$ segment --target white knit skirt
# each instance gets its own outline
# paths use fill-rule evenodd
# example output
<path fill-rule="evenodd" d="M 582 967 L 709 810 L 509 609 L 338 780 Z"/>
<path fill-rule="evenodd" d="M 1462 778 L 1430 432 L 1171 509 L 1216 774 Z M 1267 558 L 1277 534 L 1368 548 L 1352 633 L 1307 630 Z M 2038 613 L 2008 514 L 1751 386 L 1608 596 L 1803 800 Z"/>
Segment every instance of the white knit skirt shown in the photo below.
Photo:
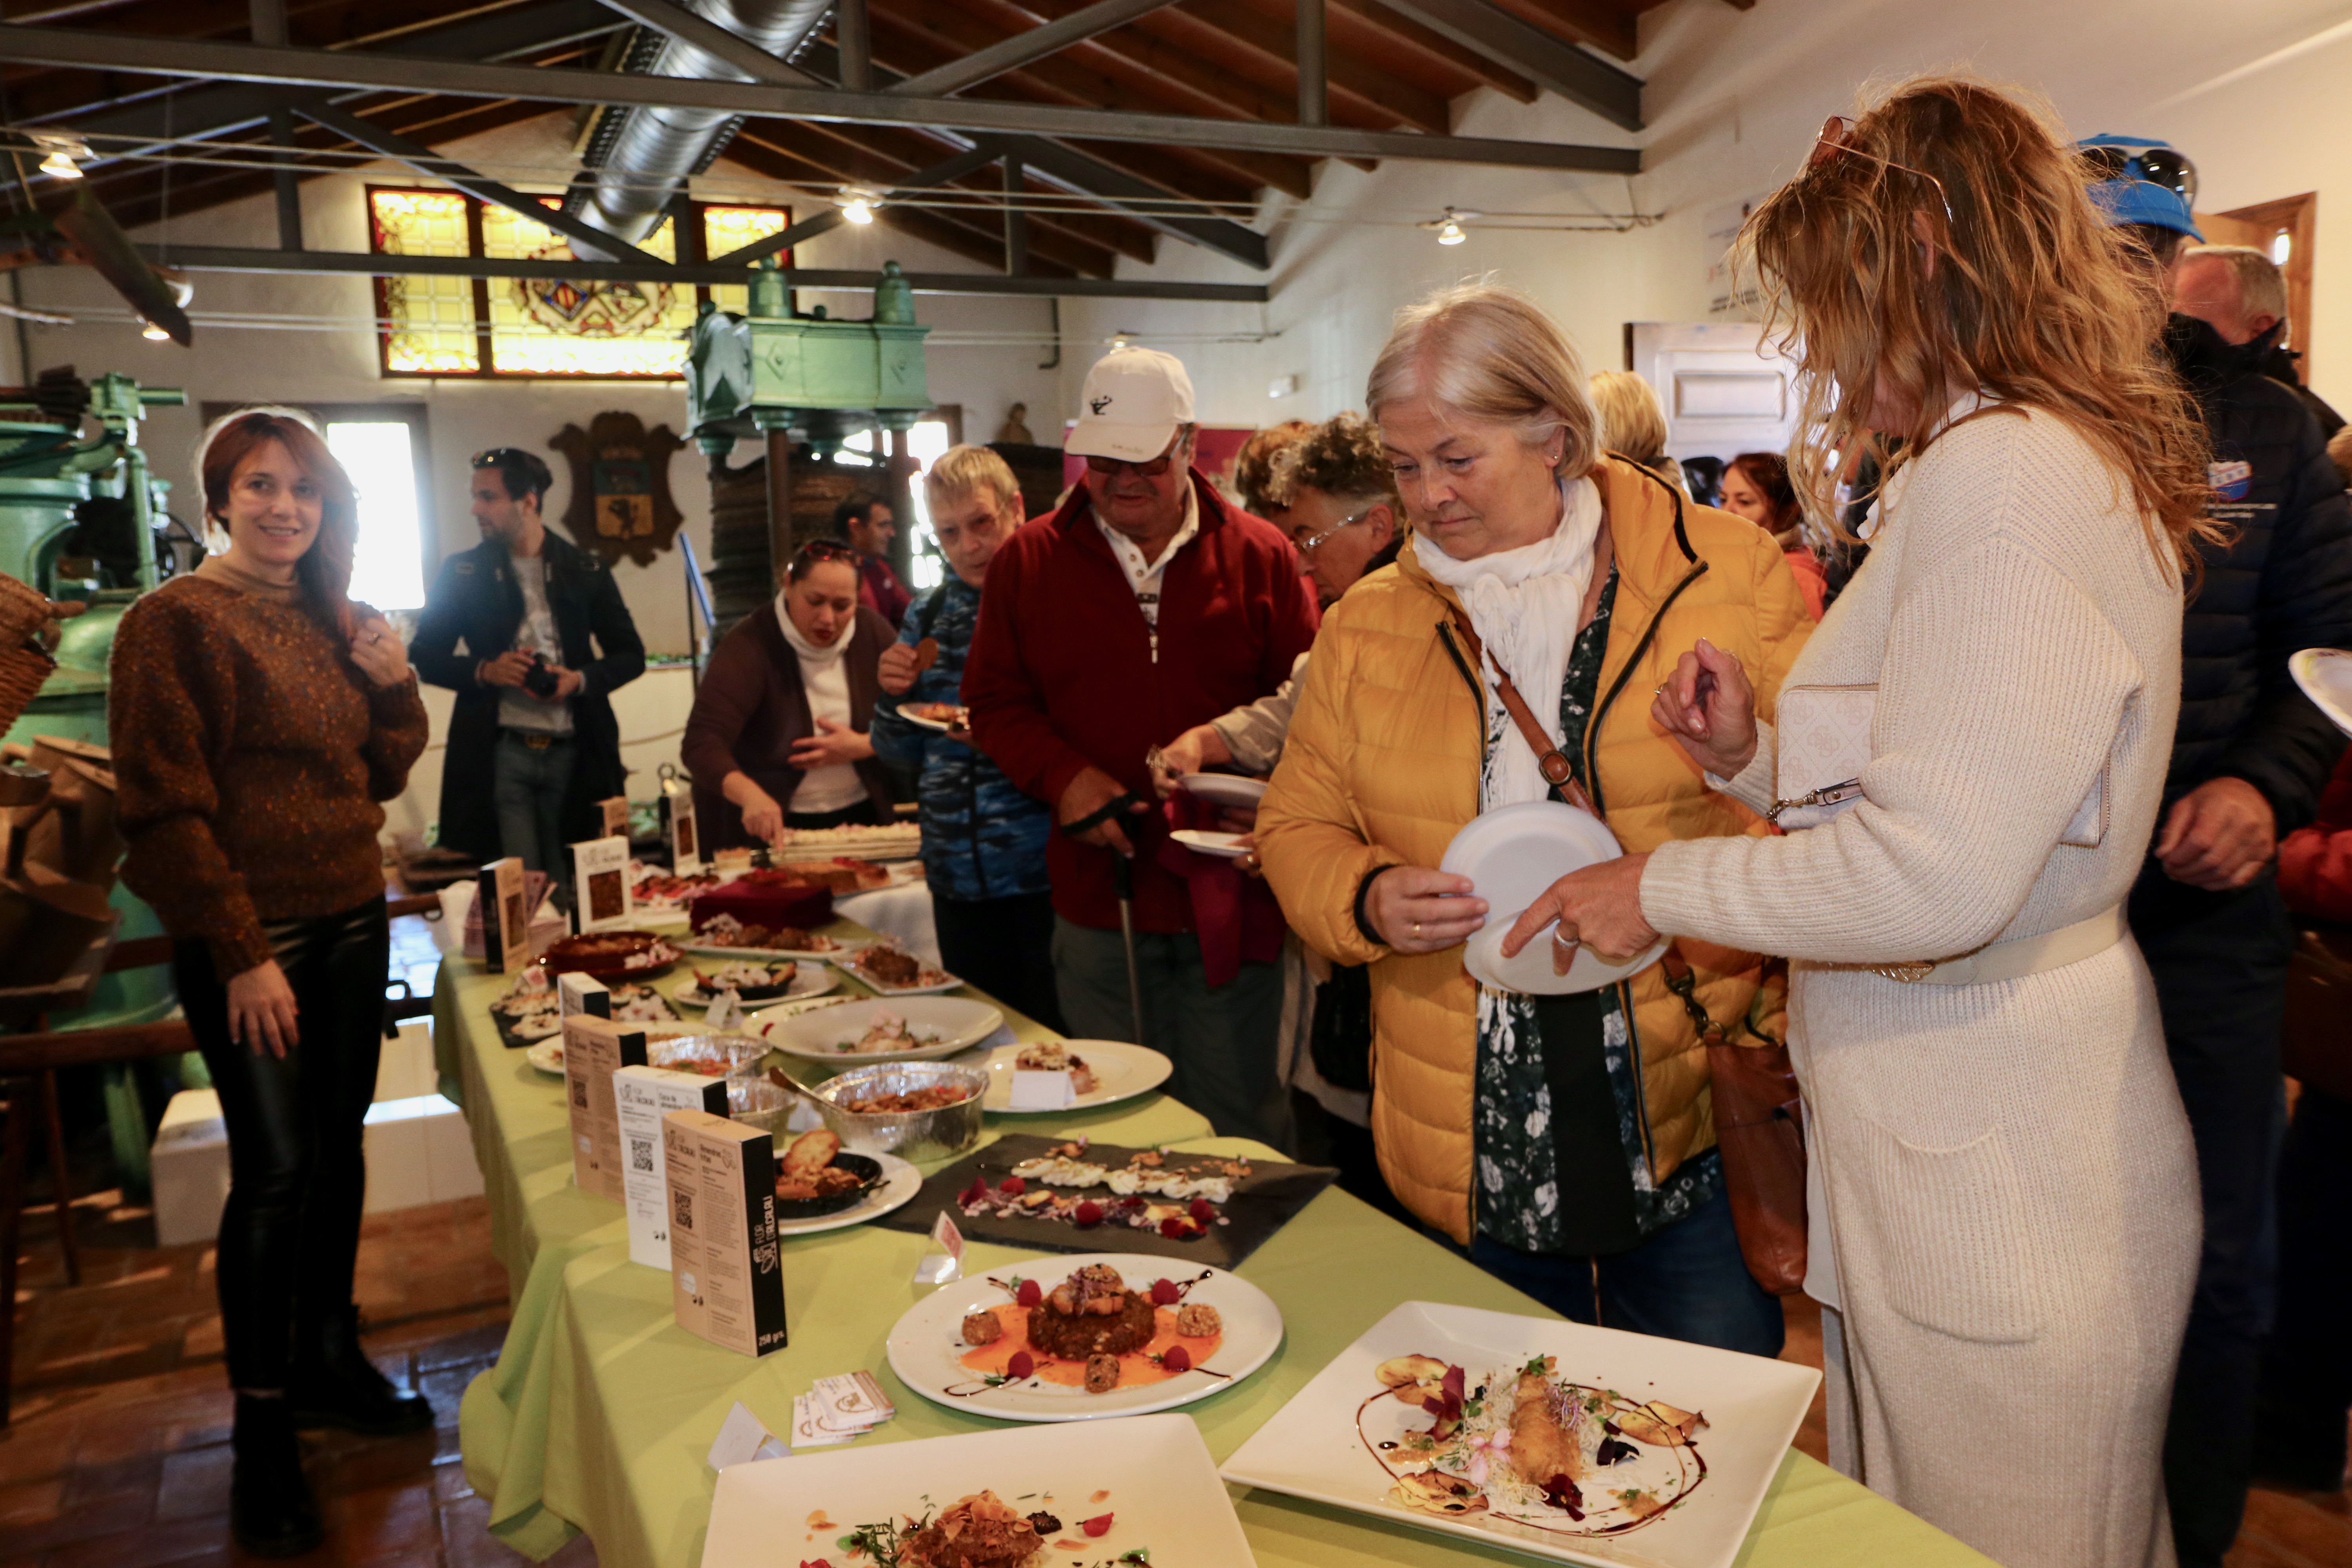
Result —
<path fill-rule="evenodd" d="M 1853 970 L 1796 964 L 1790 1035 L 1811 1117 L 1809 1143 L 1822 1173 L 1844 1317 L 1861 1479 L 2010 1568 L 2163 1568 L 2174 1562 L 2159 1468 L 2172 1376 L 2193 1285 L 2201 1232 L 2195 1153 L 2164 1048 L 2153 984 L 2129 940 L 2088 961 L 2023 979 L 1968 987 L 1906 985 Z"/>

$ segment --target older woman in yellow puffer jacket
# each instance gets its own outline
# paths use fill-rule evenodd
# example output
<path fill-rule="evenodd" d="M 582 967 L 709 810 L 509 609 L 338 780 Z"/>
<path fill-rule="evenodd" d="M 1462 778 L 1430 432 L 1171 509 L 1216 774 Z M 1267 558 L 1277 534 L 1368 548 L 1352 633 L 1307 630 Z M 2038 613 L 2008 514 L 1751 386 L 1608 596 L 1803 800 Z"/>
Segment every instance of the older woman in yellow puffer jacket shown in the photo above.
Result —
<path fill-rule="evenodd" d="M 1395 565 L 1363 579 L 1326 615 L 1278 769 L 1256 820 L 1264 871 L 1299 935 L 1333 962 L 1370 964 L 1375 1031 L 1373 1130 L 1382 1173 L 1402 1202 L 1484 1267 L 1570 1318 L 1771 1355 L 1781 1342 L 1779 1305 L 1749 1279 L 1738 1251 L 1711 1121 L 1707 1059 L 1692 1022 L 1655 967 L 1597 994 L 1535 999 L 1485 988 L 1464 970 L 1462 943 L 1489 912 L 1467 880 L 1435 869 L 1453 836 L 1479 813 L 1547 794 L 1534 756 L 1496 698 L 1496 667 L 1509 674 L 1629 853 L 1677 838 L 1770 832 L 1748 808 L 1717 792 L 1649 719 L 1651 698 L 1684 648 L 1703 637 L 1738 659 L 1767 708 L 1811 624 L 1773 540 L 1740 519 L 1695 505 L 1635 464 L 1600 453 L 1583 373 L 1556 325 L 1520 296 L 1484 286 L 1450 290 L 1406 311 L 1374 369 L 1370 395 L 1416 536 Z M 1752 953 L 1684 942 L 1706 1011 L 1737 1032 L 1745 1019 L 1778 1036 L 1778 1004 L 1759 998 L 1763 960 Z M 1487 661 L 1479 666 L 1450 623 L 1466 613 Z"/>

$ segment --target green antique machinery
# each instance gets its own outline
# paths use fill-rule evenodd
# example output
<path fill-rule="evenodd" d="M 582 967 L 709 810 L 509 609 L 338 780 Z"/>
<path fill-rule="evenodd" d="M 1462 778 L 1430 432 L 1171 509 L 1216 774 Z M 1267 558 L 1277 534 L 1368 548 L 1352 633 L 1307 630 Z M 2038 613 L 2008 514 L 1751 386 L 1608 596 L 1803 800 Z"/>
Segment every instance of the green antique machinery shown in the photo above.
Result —
<path fill-rule="evenodd" d="M 870 427 L 890 433 L 901 451 L 905 434 L 930 406 L 923 341 L 930 329 L 915 321 L 912 291 L 897 261 L 887 261 L 875 287 L 872 317 L 866 321 L 831 319 L 822 305 L 804 314 L 794 311 L 787 276 L 769 260 L 751 272 L 746 314 L 740 316 L 706 305 L 690 335 L 686 378 L 690 431 L 711 465 L 714 500 L 712 584 L 719 629 L 773 594 L 773 563 L 828 523 L 832 503 L 859 483 L 866 471 L 839 468 L 831 460 L 850 433 Z M 764 463 L 731 470 L 725 464 L 739 439 L 755 436 L 767 444 Z M 892 466 L 886 482 L 904 515 L 904 465 Z M 796 440 L 815 458 L 794 474 L 792 450 Z M 795 523 L 793 500 L 806 515 Z"/>
<path fill-rule="evenodd" d="M 85 386 L 68 371 L 48 373 L 34 388 L 0 389 L 0 569 L 58 601 L 83 601 L 86 612 L 65 622 L 55 668 L 5 740 L 21 745 L 39 734 L 106 744 L 108 667 L 115 626 L 131 603 L 158 584 L 157 542 L 168 484 L 154 478 L 136 437 L 146 409 L 185 404 L 182 390 L 142 387 L 127 376 L 110 374 Z M 51 1022 L 56 1028 L 144 1024 L 167 1016 L 175 1005 L 167 969 L 152 966 L 102 975 L 86 1008 Z M 145 1186 L 149 1131 L 133 1087 L 122 1068 L 108 1068 L 104 1094 L 119 1171 L 134 1190 Z M 118 881 L 110 902 L 122 915 L 120 941 L 163 934 L 153 912 Z"/>

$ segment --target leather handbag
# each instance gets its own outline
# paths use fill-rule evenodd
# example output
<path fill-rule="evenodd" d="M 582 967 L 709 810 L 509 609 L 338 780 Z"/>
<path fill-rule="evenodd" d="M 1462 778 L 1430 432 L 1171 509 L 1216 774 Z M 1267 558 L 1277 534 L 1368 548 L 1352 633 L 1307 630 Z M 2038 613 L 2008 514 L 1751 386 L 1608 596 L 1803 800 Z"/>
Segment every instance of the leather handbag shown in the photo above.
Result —
<path fill-rule="evenodd" d="M 1740 1026 L 1757 1043 L 1738 1044 L 1697 997 L 1696 973 L 1676 942 L 1669 942 L 1659 962 L 1665 985 L 1682 1004 L 1707 1051 L 1715 1124 L 1727 1192 L 1744 1262 L 1759 1286 L 1780 1297 L 1801 1289 L 1807 1265 L 1806 1169 L 1798 1086 L 1786 1044 L 1754 1026 L 1753 1016 Z M 1487 659 L 1466 616 L 1455 609 L 1453 626 L 1468 649 L 1474 668 L 1485 663 L 1495 670 L 1498 697 L 1520 734 L 1538 757 L 1544 775 L 1567 804 L 1599 816 L 1567 759 L 1549 740 L 1507 672 Z M 1866 711 L 1860 729 L 1867 735 Z"/>

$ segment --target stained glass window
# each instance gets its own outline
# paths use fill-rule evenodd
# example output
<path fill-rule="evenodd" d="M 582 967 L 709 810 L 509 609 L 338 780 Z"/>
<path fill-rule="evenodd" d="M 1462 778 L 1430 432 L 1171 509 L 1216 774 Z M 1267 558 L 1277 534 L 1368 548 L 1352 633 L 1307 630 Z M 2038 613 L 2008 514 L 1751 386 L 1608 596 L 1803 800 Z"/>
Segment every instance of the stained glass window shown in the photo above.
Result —
<path fill-rule="evenodd" d="M 481 370 L 476 325 L 473 280 L 460 278 L 406 276 L 378 279 L 380 318 L 384 321 L 383 363 L 386 373 L 410 374 L 474 374 Z M 467 198 L 451 192 L 370 190 L 373 248 L 380 254 L 466 257 L 471 254 Z"/>
<path fill-rule="evenodd" d="M 714 259 L 782 231 L 790 223 L 790 213 L 778 208 L 710 205 L 703 208 L 704 255 Z M 719 310 L 742 314 L 748 310 L 748 287 L 729 285 L 710 287 L 708 294 Z M 783 263 L 789 265 L 789 252 L 784 253 Z"/>
<path fill-rule="evenodd" d="M 740 312 L 747 291 L 740 286 L 703 288 L 670 283 L 409 277 L 376 280 L 385 374 L 676 378 L 682 374 L 687 337 L 703 299 Z M 574 255 L 563 237 L 520 214 L 454 193 L 369 187 L 373 247 L 380 254 L 571 260 Z M 785 208 L 696 205 L 701 256 L 719 256 L 790 226 Z M 677 260 L 677 226 L 667 221 L 637 247 L 665 260 Z"/>

